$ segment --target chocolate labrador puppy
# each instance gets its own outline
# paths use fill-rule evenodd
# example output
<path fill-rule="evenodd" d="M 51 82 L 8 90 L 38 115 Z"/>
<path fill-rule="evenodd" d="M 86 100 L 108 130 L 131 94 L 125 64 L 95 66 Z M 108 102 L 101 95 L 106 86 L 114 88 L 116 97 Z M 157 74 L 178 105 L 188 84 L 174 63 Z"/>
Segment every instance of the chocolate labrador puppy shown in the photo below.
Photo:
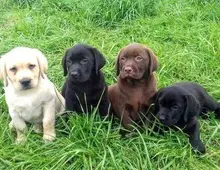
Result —
<path fill-rule="evenodd" d="M 122 125 L 127 129 L 132 129 L 133 122 L 137 122 L 141 120 L 141 116 L 140 112 L 146 112 L 151 103 L 151 98 L 155 95 L 156 91 L 156 79 L 154 73 L 156 70 L 158 65 L 156 56 L 151 50 L 143 45 L 135 43 L 132 43 L 123 48 L 119 53 L 117 58 L 116 67 L 117 74 L 118 78 L 117 79 L 117 83 L 109 87 L 108 94 L 110 102 L 111 102 L 114 115 L 120 119 L 121 119 Z"/>
<path fill-rule="evenodd" d="M 91 107 L 95 107 L 98 106 L 100 115 L 104 116 L 108 114 L 109 102 L 107 96 L 107 86 L 105 82 L 103 74 L 100 70 L 106 63 L 105 59 L 101 53 L 97 49 L 85 44 L 78 44 L 67 50 L 65 55 L 63 58 L 62 63 L 64 71 L 64 76 L 68 75 L 66 81 L 62 89 L 62 94 L 66 101 L 66 109 L 70 111 L 75 111 L 79 113 L 91 113 Z"/>
<path fill-rule="evenodd" d="M 175 127 L 175 126 L 180 128 L 189 135 L 189 141 L 193 148 L 201 153 L 205 153 L 205 147 L 200 138 L 199 124 L 197 120 L 197 116 L 205 114 L 209 111 L 215 112 L 217 118 L 220 118 L 220 104 L 218 103 L 207 93 L 203 87 L 196 83 L 191 83 L 178 83 L 168 87 L 161 89 L 156 95 L 155 108 L 154 112 L 155 116 L 159 119 L 161 123 L 169 127 Z"/>

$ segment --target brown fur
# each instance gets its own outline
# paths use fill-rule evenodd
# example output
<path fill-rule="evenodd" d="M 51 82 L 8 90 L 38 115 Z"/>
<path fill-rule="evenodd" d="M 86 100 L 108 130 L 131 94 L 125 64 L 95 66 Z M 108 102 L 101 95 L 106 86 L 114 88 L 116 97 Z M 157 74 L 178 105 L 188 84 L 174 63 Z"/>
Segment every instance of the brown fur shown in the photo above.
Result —
<path fill-rule="evenodd" d="M 157 62 L 157 58 L 153 52 L 148 48 L 140 44 L 134 43 L 130 44 L 121 50 L 118 56 L 117 60 L 116 67 L 118 78 L 116 79 L 119 81 L 115 84 L 109 87 L 108 92 L 109 99 L 112 105 L 113 112 L 115 116 L 122 120 L 122 124 L 125 128 L 130 129 L 133 121 L 138 122 L 141 117 L 140 112 L 145 113 L 149 107 L 151 103 L 151 98 L 155 95 L 156 91 L 156 80 L 155 76 L 153 72 L 156 71 L 158 63 Z M 130 72 L 128 75 L 126 70 L 130 70 Z"/>

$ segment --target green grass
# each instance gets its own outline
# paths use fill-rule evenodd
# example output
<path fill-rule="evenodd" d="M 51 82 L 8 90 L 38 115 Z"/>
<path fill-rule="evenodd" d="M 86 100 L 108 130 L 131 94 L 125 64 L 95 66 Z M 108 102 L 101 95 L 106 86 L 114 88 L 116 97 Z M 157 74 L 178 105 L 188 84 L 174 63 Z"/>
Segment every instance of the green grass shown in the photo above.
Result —
<path fill-rule="evenodd" d="M 0 12 L 0 53 L 2 54 L 17 46 L 26 46 L 38 48 L 46 55 L 49 62 L 48 76 L 60 90 L 65 79 L 61 65 L 61 60 L 66 49 L 77 43 L 86 43 L 98 48 L 106 56 L 107 64 L 103 69 L 108 85 L 113 84 L 116 80 L 114 62 L 120 49 L 131 42 L 137 42 L 147 45 L 157 54 L 160 66 L 157 72 L 158 88 L 166 86 L 179 81 L 193 81 L 198 82 L 205 87 L 212 96 L 220 101 L 220 0 L 184 0 L 180 1 L 170 0 L 145 1 L 105 0 L 90 0 L 86 1 L 56 0 L 0 0 L 1 5 Z M 212 117 L 207 120 L 199 119 L 202 139 L 207 149 L 207 153 L 199 156 L 193 153 L 185 135 L 181 132 L 167 131 L 164 136 L 153 134 L 150 130 L 142 133 L 138 133 L 133 137 L 121 139 L 118 132 L 120 126 L 117 122 L 113 125 L 109 122 L 93 116 L 89 117 L 76 115 L 71 116 L 70 126 L 66 126 L 61 121 L 56 125 L 57 139 L 54 143 L 46 144 L 42 142 L 42 135 L 36 134 L 30 130 L 28 136 L 28 142 L 22 146 L 14 145 L 14 135 L 8 130 L 9 117 L 3 94 L 2 81 L 0 87 L 0 125 L 0 169 L 110 169 L 136 169 L 140 170 L 151 169 L 168 169 L 213 170 L 220 169 L 220 122 Z"/>

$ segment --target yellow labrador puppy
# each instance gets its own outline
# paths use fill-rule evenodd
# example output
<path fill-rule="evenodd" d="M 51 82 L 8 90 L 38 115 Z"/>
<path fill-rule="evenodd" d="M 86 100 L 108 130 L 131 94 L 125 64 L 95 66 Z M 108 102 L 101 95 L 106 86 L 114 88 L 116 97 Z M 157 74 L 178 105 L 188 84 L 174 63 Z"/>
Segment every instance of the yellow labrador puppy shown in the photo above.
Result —
<path fill-rule="evenodd" d="M 0 78 L 4 80 L 4 85 L 6 102 L 8 106 L 10 115 L 12 120 L 9 126 L 15 128 L 17 132 L 16 142 L 20 143 L 25 141 L 25 132 L 27 129 L 25 122 L 33 123 L 34 130 L 37 132 L 42 129 L 43 124 L 43 140 L 48 141 L 53 141 L 56 135 L 55 132 L 55 113 L 62 113 L 64 110 L 65 99 L 59 93 L 52 82 L 47 78 L 46 73 L 48 66 L 47 60 L 46 59 L 42 52 L 37 49 L 35 49 L 24 47 L 16 47 L 1 57 L 0 62 Z"/>

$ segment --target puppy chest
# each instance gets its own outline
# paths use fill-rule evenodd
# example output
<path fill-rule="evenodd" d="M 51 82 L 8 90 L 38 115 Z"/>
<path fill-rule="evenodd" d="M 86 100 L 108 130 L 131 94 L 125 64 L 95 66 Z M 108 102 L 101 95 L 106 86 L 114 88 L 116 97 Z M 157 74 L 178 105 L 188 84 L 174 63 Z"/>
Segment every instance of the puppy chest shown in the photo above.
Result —
<path fill-rule="evenodd" d="M 128 100 L 126 101 L 130 103 L 143 104 L 148 104 L 149 97 L 148 94 L 145 93 L 141 91 L 135 91 L 137 92 L 129 93 L 131 94 L 127 97 L 125 97 L 125 100 Z"/>
<path fill-rule="evenodd" d="M 43 109 L 41 103 L 39 106 L 39 102 L 37 105 L 37 103 L 33 103 L 29 102 L 28 104 L 27 102 L 25 103 L 20 104 L 18 102 L 14 108 L 15 112 L 26 121 L 29 122 L 34 122 L 32 123 L 37 122 L 35 123 L 40 122 L 41 122 L 43 117 Z"/>
<path fill-rule="evenodd" d="M 29 122 L 41 122 L 42 120 L 43 115 L 42 112 L 42 108 L 37 108 L 33 110 L 31 109 L 24 109 L 23 111 L 19 112 L 19 114 L 22 118 L 23 116 L 23 119 Z"/>
<path fill-rule="evenodd" d="M 133 110 L 136 112 L 140 111 L 141 110 L 145 110 L 149 107 L 150 103 L 150 98 L 152 98 L 148 95 L 150 94 L 147 94 L 141 91 L 137 91 L 134 93 L 130 93 L 130 95 L 128 96 L 124 96 L 124 100 L 121 100 L 125 102 L 123 103 L 126 104 L 126 103 L 132 106 Z"/>

